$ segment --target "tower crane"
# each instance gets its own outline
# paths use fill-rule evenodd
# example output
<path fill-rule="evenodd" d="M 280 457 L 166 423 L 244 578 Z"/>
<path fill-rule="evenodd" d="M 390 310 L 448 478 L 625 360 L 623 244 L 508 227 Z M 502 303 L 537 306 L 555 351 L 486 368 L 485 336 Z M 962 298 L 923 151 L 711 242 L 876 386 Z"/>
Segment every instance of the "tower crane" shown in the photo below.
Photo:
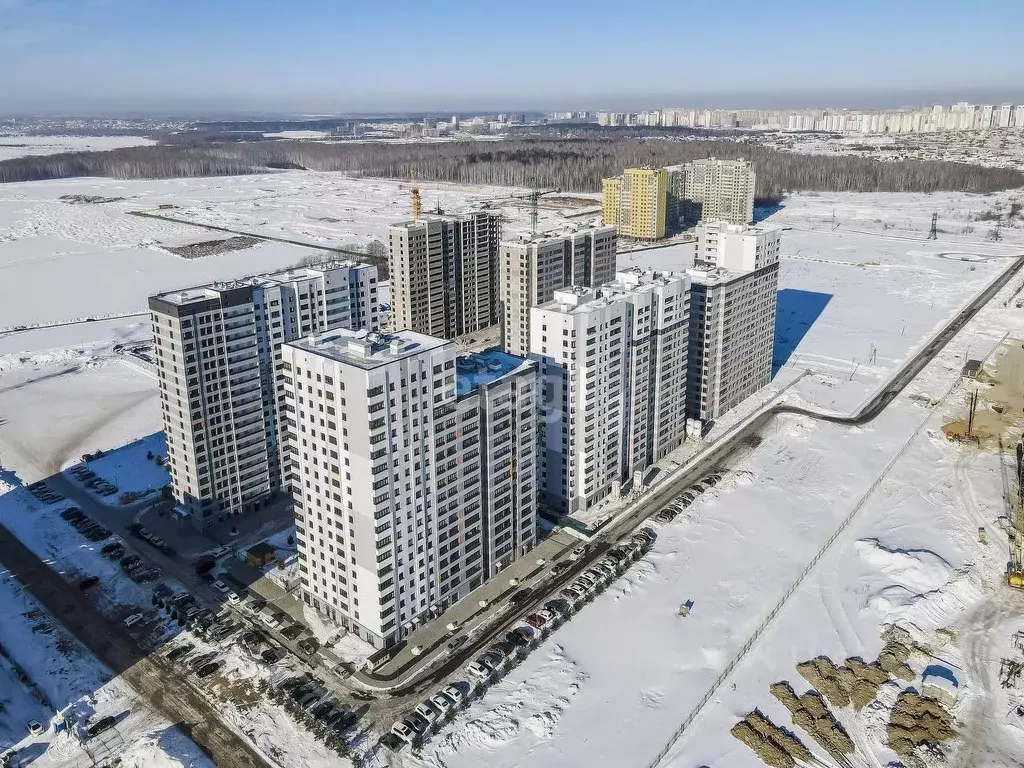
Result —
<path fill-rule="evenodd" d="M 513 198 L 529 200 L 530 206 L 530 231 L 531 235 L 535 235 L 537 231 L 538 215 L 538 202 L 540 197 L 551 194 L 559 193 L 562 191 L 556 188 L 550 189 L 543 189 L 535 188 L 527 193 L 511 195 Z"/>

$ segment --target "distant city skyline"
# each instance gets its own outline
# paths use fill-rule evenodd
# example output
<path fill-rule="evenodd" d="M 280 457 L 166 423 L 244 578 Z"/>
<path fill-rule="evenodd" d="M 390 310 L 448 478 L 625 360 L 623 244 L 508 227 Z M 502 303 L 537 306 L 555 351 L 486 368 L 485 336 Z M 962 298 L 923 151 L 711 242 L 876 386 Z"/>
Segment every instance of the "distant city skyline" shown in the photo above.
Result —
<path fill-rule="evenodd" d="M 288 4 L 226 0 L 213 4 L 186 0 L 170 5 L 150 0 L 0 0 L 0 108 L 8 113 L 85 114 L 143 113 L 224 115 L 412 111 L 487 111 L 573 109 L 639 109 L 672 104 L 719 108 L 885 108 L 966 100 L 981 103 L 1024 100 L 1024 57 L 1016 56 L 1019 4 L 1011 0 L 966 4 L 946 0 L 894 4 L 870 0 L 852 6 L 795 1 L 780 5 L 738 0 L 726 7 L 655 1 L 637 5 L 598 0 L 553 4 L 530 0 L 499 6 L 456 0 L 434 5 L 402 3 L 382 13 L 380 6 L 309 0 Z M 593 45 L 566 45 L 567 36 Z"/>

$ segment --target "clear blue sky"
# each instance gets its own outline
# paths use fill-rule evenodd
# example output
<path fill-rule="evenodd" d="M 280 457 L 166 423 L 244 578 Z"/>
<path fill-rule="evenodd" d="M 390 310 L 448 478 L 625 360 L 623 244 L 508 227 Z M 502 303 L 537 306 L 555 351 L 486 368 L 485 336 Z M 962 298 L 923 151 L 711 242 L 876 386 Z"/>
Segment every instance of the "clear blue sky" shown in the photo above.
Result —
<path fill-rule="evenodd" d="M 937 99 L 1024 100 L 1024 0 L 749 1 L 633 0 L 435 0 L 412 3 L 401 0 L 0 0 L 0 110 L 61 112 L 231 110 L 331 112 L 358 111 L 632 107 L 683 104 L 748 106 L 885 105 Z"/>

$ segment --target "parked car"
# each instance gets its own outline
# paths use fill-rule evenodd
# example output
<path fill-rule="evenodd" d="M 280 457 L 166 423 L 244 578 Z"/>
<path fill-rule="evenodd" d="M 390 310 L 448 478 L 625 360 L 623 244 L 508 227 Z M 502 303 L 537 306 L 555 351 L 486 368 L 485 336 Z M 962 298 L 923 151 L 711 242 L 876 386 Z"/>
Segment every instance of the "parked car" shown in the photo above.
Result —
<path fill-rule="evenodd" d="M 552 620 L 553 616 L 548 610 L 542 610 L 527 617 L 526 622 L 532 627 L 539 629 L 543 627 Z"/>
<path fill-rule="evenodd" d="M 464 699 L 464 695 L 461 689 L 454 685 L 449 685 L 443 689 L 441 693 L 449 698 L 454 702 L 456 706 L 460 705 Z"/>
<path fill-rule="evenodd" d="M 38 736 L 44 733 L 46 729 L 44 727 L 39 721 L 35 720 L 28 720 L 27 726 L 29 733 L 34 736 Z"/>
<path fill-rule="evenodd" d="M 460 636 L 454 638 L 446 644 L 446 650 L 449 652 L 453 652 L 460 648 L 466 642 L 467 638 L 466 636 Z"/>
<path fill-rule="evenodd" d="M 661 511 L 655 516 L 655 520 L 661 523 L 666 524 L 670 522 L 674 519 L 675 515 L 670 511 L 666 509 Z"/>
<path fill-rule="evenodd" d="M 230 590 L 227 594 L 227 599 L 229 603 L 234 604 L 239 604 L 242 598 L 235 592 Z"/>
<path fill-rule="evenodd" d="M 108 716 L 96 721 L 87 726 L 87 732 L 90 737 L 94 737 L 102 733 L 116 725 L 116 720 L 113 716 Z"/>
<path fill-rule="evenodd" d="M 224 595 L 227 595 L 231 593 L 231 589 L 222 581 L 218 580 L 212 581 L 211 585 L 215 590 Z"/>
<path fill-rule="evenodd" d="M 517 605 L 525 600 L 532 594 L 532 590 L 529 588 L 522 588 L 514 593 L 509 599 L 509 603 L 512 605 Z"/>
<path fill-rule="evenodd" d="M 190 661 L 189 665 L 193 670 L 197 670 L 203 666 L 213 661 L 217 657 L 217 653 L 214 650 L 205 654 L 198 656 Z"/>
<path fill-rule="evenodd" d="M 281 634 L 287 639 L 294 640 L 300 636 L 304 630 L 303 626 L 299 624 L 293 624 L 281 630 Z"/>
<path fill-rule="evenodd" d="M 440 711 L 427 702 L 422 702 L 416 706 L 414 713 L 425 720 L 429 725 L 434 723 L 437 719 L 440 713 Z"/>
<path fill-rule="evenodd" d="M 524 647 L 528 645 L 531 639 L 521 627 L 520 628 L 514 629 L 506 634 L 506 641 L 510 643 L 511 645 L 519 647 Z"/>
<path fill-rule="evenodd" d="M 404 721 L 417 735 L 422 734 L 428 729 L 429 723 L 422 717 L 412 712 Z"/>
<path fill-rule="evenodd" d="M 481 659 L 477 659 L 465 668 L 470 677 L 482 680 L 490 676 L 493 670 L 484 664 Z"/>
<path fill-rule="evenodd" d="M 551 569 L 551 575 L 558 575 L 572 567 L 572 563 L 568 561 L 562 561 L 555 564 Z"/>
<path fill-rule="evenodd" d="M 451 708 L 455 706 L 455 702 L 442 692 L 440 692 L 428 698 L 430 703 L 441 715 L 443 715 L 448 712 Z"/>
<path fill-rule="evenodd" d="M 231 550 L 228 546 L 220 546 L 212 551 L 209 555 L 215 559 L 220 559 L 220 558 L 230 554 Z"/>
<path fill-rule="evenodd" d="M 406 744 L 412 744 L 417 734 L 405 721 L 400 721 L 394 723 L 390 732 Z"/>
<path fill-rule="evenodd" d="M 283 653 L 275 648 L 271 647 L 266 649 L 261 653 L 261 657 L 266 663 L 271 664 L 278 662 L 283 658 Z"/>
<path fill-rule="evenodd" d="M 166 658 L 170 661 L 175 661 L 182 658 L 192 651 L 196 647 L 191 643 L 186 643 L 186 644 L 178 646 L 167 653 Z"/>
<path fill-rule="evenodd" d="M 570 561 L 575 562 L 582 558 L 587 553 L 589 546 L 585 544 L 577 547 L 573 549 L 570 553 L 569 557 Z"/>
<path fill-rule="evenodd" d="M 220 662 L 213 661 L 206 664 L 199 668 L 196 672 L 197 677 L 202 678 L 210 676 L 220 668 Z"/>
<path fill-rule="evenodd" d="M 130 628 L 141 622 L 144 618 L 144 614 L 140 613 L 134 613 L 127 617 L 123 622 L 123 626 L 126 628 Z"/>
<path fill-rule="evenodd" d="M 80 509 L 77 507 L 70 507 L 60 512 L 60 517 L 64 520 L 69 522 L 73 520 L 84 516 Z"/>

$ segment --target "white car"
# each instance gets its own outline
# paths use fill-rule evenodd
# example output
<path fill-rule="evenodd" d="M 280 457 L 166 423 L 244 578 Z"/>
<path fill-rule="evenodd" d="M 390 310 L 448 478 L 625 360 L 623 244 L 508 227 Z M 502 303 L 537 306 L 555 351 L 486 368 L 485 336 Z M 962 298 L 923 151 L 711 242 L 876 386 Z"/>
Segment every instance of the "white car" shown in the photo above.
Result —
<path fill-rule="evenodd" d="M 213 588 L 222 594 L 227 595 L 231 593 L 230 588 L 223 582 L 219 580 L 215 580 L 210 584 Z"/>
<path fill-rule="evenodd" d="M 225 546 L 221 546 L 212 551 L 210 554 L 213 558 L 218 559 L 227 555 L 231 552 L 230 548 Z"/>
<path fill-rule="evenodd" d="M 453 685 L 450 685 L 443 689 L 441 693 L 451 699 L 456 706 L 462 703 L 464 698 L 463 692 L 457 687 Z"/>
<path fill-rule="evenodd" d="M 416 733 L 405 722 L 399 721 L 392 726 L 391 732 L 397 737 L 408 744 L 412 743 L 416 736 Z"/>
<path fill-rule="evenodd" d="M 143 620 L 145 614 L 139 613 L 134 613 L 126 618 L 123 622 L 123 627 L 129 628 L 137 624 Z"/>
<path fill-rule="evenodd" d="M 588 548 L 587 545 L 581 545 L 572 550 L 569 556 L 569 561 L 576 562 L 586 554 Z"/>
<path fill-rule="evenodd" d="M 437 719 L 440 711 L 427 702 L 418 704 L 414 711 L 415 714 L 420 716 L 429 724 L 434 723 Z"/>
<path fill-rule="evenodd" d="M 229 591 L 227 594 L 227 598 L 228 602 L 233 604 L 237 604 L 241 602 L 241 598 L 238 594 L 233 591 Z"/>
<path fill-rule="evenodd" d="M 46 729 L 39 721 L 35 720 L 30 720 L 27 724 L 28 729 L 30 734 L 34 736 L 38 736 L 44 733 Z"/>
<path fill-rule="evenodd" d="M 467 673 L 472 677 L 481 680 L 488 678 L 491 674 L 492 670 L 482 664 L 478 661 L 475 661 L 466 668 Z"/>
<path fill-rule="evenodd" d="M 448 712 L 455 704 L 455 702 L 448 698 L 442 691 L 429 698 L 429 703 L 442 715 Z"/>

